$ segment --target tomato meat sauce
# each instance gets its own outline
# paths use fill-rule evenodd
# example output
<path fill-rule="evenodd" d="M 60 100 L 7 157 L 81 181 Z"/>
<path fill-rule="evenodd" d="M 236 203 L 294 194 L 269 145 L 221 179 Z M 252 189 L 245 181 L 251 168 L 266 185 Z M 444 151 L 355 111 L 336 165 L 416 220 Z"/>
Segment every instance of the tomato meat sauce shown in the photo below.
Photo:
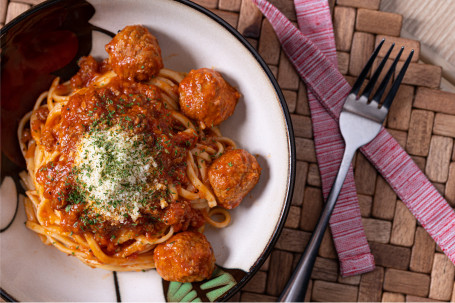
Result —
<path fill-rule="evenodd" d="M 50 199 L 53 208 L 61 210 L 62 226 L 68 231 L 81 234 L 87 231 L 96 231 L 97 238 L 104 246 L 106 253 L 115 253 L 112 243 L 123 230 L 132 230 L 136 233 L 151 236 L 165 231 L 168 226 L 174 226 L 174 232 L 182 230 L 199 228 L 205 221 L 200 211 L 194 209 L 185 201 L 173 201 L 165 208 L 161 208 L 159 197 L 147 201 L 147 207 L 136 221 L 127 218 L 121 225 L 87 216 L 84 198 L 79 196 L 75 188 L 74 166 L 78 143 L 82 137 L 97 130 L 117 127 L 133 135 L 139 135 L 142 143 L 150 152 L 158 169 L 154 172 L 153 180 L 162 184 L 178 186 L 189 182 L 186 176 L 186 154 L 197 143 L 197 136 L 182 131 L 185 129 L 173 119 L 170 111 L 161 100 L 160 90 L 152 85 L 124 80 L 118 77 L 114 78 L 106 85 L 102 87 L 90 86 L 90 81 L 100 73 L 101 64 L 94 63 L 94 58 L 81 60 L 81 69 L 71 82 L 77 86 L 87 85 L 70 97 L 66 105 L 61 108 L 61 124 L 52 123 L 43 129 L 42 144 L 50 151 L 57 149 L 60 153 L 60 157 L 37 170 L 37 181 L 43 185 L 45 198 Z M 38 118 L 31 130 L 39 129 L 39 123 L 44 123 L 44 119 Z M 49 113 L 44 111 L 37 117 L 45 117 Z"/>

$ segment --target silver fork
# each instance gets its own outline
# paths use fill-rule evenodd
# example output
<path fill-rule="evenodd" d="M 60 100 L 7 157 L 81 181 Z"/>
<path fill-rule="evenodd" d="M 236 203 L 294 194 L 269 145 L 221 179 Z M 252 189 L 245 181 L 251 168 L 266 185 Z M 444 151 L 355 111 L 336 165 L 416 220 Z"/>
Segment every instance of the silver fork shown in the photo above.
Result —
<path fill-rule="evenodd" d="M 408 66 L 415 50 L 411 51 L 401 70 L 393 83 L 389 92 L 380 106 L 380 102 L 388 83 L 394 72 L 398 61 L 405 47 L 401 49 L 370 102 L 370 96 L 382 70 L 394 46 L 392 45 L 371 78 L 360 97 L 358 97 L 359 91 L 383 44 L 383 39 L 370 58 L 359 76 L 346 100 L 339 118 L 340 130 L 345 142 L 345 150 L 339 170 L 321 215 L 310 240 L 292 276 L 288 282 L 279 299 L 280 302 L 303 302 L 314 265 L 322 239 L 351 163 L 357 149 L 373 140 L 379 133 Z"/>

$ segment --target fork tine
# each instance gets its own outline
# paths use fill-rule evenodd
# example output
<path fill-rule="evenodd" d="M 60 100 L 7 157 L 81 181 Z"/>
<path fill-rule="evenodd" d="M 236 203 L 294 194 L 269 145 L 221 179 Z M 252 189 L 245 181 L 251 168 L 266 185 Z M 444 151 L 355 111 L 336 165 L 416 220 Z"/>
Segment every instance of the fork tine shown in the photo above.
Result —
<path fill-rule="evenodd" d="M 371 67 L 381 48 L 384 43 L 385 39 L 382 39 L 378 46 L 377 46 L 375 50 L 360 74 L 352 88 L 351 93 L 353 93 L 357 95 L 365 78 Z"/>
<path fill-rule="evenodd" d="M 393 74 L 395 70 L 397 64 L 399 60 L 404 49 L 404 47 L 402 47 L 399 52 L 392 65 L 384 78 L 375 94 L 372 99 L 373 100 L 377 102 L 379 104 L 380 101 L 389 81 Z"/>
<path fill-rule="evenodd" d="M 380 64 L 374 73 L 369 82 L 362 93 L 362 95 L 366 97 L 368 99 L 378 78 L 382 71 L 395 45 L 395 43 L 393 43 L 389 49 L 386 55 L 382 60 Z"/>
<path fill-rule="evenodd" d="M 385 99 L 383 105 L 385 108 L 389 109 L 401 83 L 407 69 L 413 56 L 415 50 L 411 50 L 411 51 L 400 72 L 393 84 L 391 89 Z"/>

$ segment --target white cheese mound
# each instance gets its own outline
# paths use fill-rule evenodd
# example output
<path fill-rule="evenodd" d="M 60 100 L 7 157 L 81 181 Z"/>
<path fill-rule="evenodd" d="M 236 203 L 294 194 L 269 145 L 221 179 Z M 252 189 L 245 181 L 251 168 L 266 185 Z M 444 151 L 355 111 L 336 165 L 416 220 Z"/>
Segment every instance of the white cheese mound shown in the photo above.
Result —
<path fill-rule="evenodd" d="M 135 222 L 140 216 L 140 210 L 144 207 L 144 203 L 150 199 L 152 194 L 167 189 L 165 185 L 155 182 L 150 182 L 150 178 L 157 165 L 141 138 L 117 127 L 106 130 L 97 130 L 83 137 L 78 145 L 75 161 L 75 172 L 77 177 L 76 181 L 86 196 L 91 214 L 100 215 L 105 219 L 123 223 L 128 216 Z"/>

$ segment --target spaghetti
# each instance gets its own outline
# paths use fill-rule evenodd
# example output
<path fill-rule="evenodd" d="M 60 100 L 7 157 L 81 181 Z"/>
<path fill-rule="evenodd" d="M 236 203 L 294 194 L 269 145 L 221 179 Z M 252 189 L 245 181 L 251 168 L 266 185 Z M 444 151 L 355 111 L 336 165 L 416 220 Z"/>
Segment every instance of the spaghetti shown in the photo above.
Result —
<path fill-rule="evenodd" d="M 27 218 L 26 226 L 38 234 L 43 242 L 77 258 L 89 266 L 118 271 L 144 270 L 155 268 L 154 251 L 158 244 L 168 243 L 173 236 L 187 230 L 203 232 L 206 223 L 218 228 L 225 228 L 231 221 L 229 211 L 219 206 L 208 176 L 211 163 L 226 152 L 238 148 L 232 140 L 222 136 L 217 126 L 203 127 L 183 113 L 179 104 L 179 85 L 187 74 L 160 67 L 154 76 L 142 81 L 122 78 L 106 59 L 102 64 L 87 56 L 80 61 L 81 70 L 69 81 L 62 83 L 56 78 L 47 92 L 42 93 L 36 101 L 34 108 L 19 122 L 18 137 L 28 170 L 20 174 L 27 196 L 25 203 Z M 183 280 L 190 281 L 201 279 L 190 277 Z"/>

